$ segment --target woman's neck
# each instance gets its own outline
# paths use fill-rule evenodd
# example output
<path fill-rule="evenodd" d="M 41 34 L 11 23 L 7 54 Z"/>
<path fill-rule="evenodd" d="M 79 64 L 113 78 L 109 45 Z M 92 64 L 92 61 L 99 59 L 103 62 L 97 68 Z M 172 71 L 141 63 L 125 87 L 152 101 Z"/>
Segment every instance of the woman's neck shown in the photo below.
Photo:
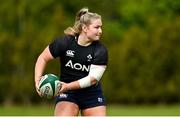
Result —
<path fill-rule="evenodd" d="M 93 42 L 89 40 L 86 35 L 80 34 L 78 38 L 78 39 L 77 43 L 82 46 L 88 46 Z"/>

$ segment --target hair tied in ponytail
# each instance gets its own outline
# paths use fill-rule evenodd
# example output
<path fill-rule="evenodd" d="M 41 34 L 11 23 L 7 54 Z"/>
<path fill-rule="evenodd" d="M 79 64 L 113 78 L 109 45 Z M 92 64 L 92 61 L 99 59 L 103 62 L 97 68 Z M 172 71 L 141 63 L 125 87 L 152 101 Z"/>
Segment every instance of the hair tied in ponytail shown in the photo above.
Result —
<path fill-rule="evenodd" d="M 80 18 L 84 15 L 89 12 L 88 8 L 85 7 L 81 9 L 76 15 L 76 21 L 80 20 Z"/>

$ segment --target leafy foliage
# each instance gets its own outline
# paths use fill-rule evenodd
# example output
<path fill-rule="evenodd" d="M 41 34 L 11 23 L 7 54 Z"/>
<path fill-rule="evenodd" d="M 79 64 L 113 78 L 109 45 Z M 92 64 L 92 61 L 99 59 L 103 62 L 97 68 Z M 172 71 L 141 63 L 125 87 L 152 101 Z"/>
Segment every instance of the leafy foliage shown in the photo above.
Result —
<path fill-rule="evenodd" d="M 180 19 L 179 15 L 180 7 L 180 1 L 176 0 L 158 0 L 154 1 L 150 0 L 115 0 L 85 1 L 79 0 L 73 1 L 61 0 L 63 1 L 53 0 L 24 0 L 13 1 L 11 0 L 1 0 L 0 9 L 0 78 L 0 103 L 10 103 L 15 102 L 24 103 L 37 102 L 41 100 L 37 95 L 34 88 L 33 74 L 35 61 L 40 53 L 55 37 L 63 35 L 63 30 L 67 27 L 73 25 L 76 12 L 83 7 L 89 7 L 90 11 L 95 12 L 102 15 L 103 25 L 103 34 L 102 41 L 107 47 L 109 51 L 109 61 L 108 68 L 102 80 L 104 89 L 104 92 L 108 102 L 135 103 L 151 103 L 166 102 L 164 103 L 180 102 L 180 96 L 179 92 L 180 88 L 179 84 L 180 70 L 180 45 L 180 37 L 179 33 L 180 29 Z M 49 63 L 46 70 L 47 73 L 59 74 L 58 59 Z"/>

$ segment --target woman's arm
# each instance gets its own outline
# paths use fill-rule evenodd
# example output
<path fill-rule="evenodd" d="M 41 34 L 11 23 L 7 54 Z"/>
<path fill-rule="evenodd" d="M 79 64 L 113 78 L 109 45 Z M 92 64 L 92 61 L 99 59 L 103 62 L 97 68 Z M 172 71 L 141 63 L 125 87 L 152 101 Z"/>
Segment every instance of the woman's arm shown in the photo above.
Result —
<path fill-rule="evenodd" d="M 106 65 L 91 65 L 90 70 L 88 76 L 85 77 L 80 79 L 81 80 L 78 80 L 73 82 L 67 83 L 63 83 L 62 81 L 62 87 L 59 93 L 61 93 L 68 90 L 72 90 L 84 88 L 89 87 L 93 85 L 98 83 L 98 80 L 99 82 L 101 78 L 104 73 L 105 69 L 106 69 Z"/>
<path fill-rule="evenodd" d="M 46 64 L 48 61 L 53 59 L 53 57 L 50 52 L 49 49 L 48 45 L 44 50 L 39 56 L 37 60 L 35 65 L 34 78 L 36 89 L 38 93 L 39 94 L 40 94 L 38 90 L 38 88 L 39 82 L 43 74 L 44 70 L 46 66 Z"/>

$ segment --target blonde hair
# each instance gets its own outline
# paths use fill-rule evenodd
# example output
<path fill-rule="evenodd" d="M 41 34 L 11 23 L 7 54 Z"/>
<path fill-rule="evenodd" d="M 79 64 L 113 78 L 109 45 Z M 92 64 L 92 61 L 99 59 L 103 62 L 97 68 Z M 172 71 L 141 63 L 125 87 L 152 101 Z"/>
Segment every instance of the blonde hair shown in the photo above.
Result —
<path fill-rule="evenodd" d="M 79 12 L 77 12 L 74 25 L 73 27 L 68 27 L 68 28 L 64 30 L 64 32 L 66 35 L 70 35 L 74 36 L 80 34 L 82 30 L 82 26 L 85 25 L 87 26 L 90 25 L 92 20 L 95 19 L 101 19 L 101 16 L 99 14 L 95 13 L 89 12 L 88 8 L 81 8 L 83 9 L 79 10 Z"/>

